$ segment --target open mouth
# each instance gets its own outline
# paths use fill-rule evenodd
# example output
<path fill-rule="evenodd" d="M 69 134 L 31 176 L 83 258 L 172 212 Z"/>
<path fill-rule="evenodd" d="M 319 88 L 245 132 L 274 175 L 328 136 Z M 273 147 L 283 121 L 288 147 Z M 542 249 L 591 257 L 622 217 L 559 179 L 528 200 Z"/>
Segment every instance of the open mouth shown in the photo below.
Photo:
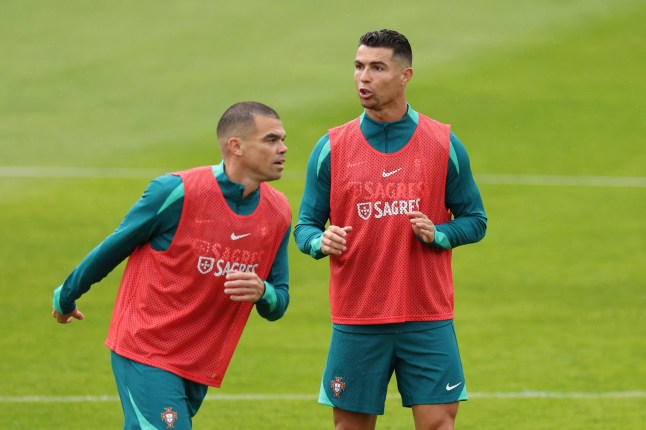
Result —
<path fill-rule="evenodd" d="M 365 88 L 359 88 L 359 95 L 361 99 L 366 99 L 370 98 L 373 94 L 369 89 Z"/>

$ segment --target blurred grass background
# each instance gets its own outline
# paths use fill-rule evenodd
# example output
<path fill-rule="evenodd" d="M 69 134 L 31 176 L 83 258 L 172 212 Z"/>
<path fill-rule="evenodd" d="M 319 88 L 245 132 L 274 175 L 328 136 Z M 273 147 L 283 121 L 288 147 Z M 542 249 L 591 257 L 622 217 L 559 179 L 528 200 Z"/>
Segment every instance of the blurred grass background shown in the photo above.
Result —
<path fill-rule="evenodd" d="M 85 428 L 112 429 L 121 427 L 121 415 L 104 340 L 122 268 L 118 268 L 79 302 L 87 320 L 60 327 L 50 317 L 51 294 L 86 253 L 115 228 L 154 175 L 220 161 L 214 134 L 216 121 L 228 106 L 240 100 L 260 100 L 279 110 L 288 133 L 288 165 L 283 179 L 273 185 L 285 192 L 297 214 L 307 158 L 316 140 L 328 129 L 361 113 L 351 81 L 357 38 L 366 31 L 387 27 L 402 31 L 413 45 L 415 75 L 409 86 L 409 101 L 415 109 L 448 124 L 466 145 L 490 221 L 485 241 L 455 250 L 456 326 L 472 400 L 461 405 L 457 429 L 638 429 L 646 419 L 646 333 L 644 315 L 646 300 L 646 221 L 645 76 L 646 4 L 636 0 L 393 2 L 350 3 L 333 0 L 326 2 L 86 1 L 4 0 L 0 6 L 0 193 L 0 295 L 4 309 L 0 324 L 0 402 L 9 412 L 4 421 L 15 429 Z M 252 316 L 221 390 L 214 389 L 194 421 L 197 429 L 331 429 L 331 410 L 315 404 L 330 331 L 327 298 L 327 263 L 301 255 L 293 244 L 290 250 L 292 304 L 284 319 L 271 324 Z M 378 429 L 412 429 L 411 411 L 400 407 L 394 385 Z M 550 177 L 582 177 L 623 178 L 627 185 L 546 185 Z M 300 399 L 217 400 L 217 395 L 304 395 Z M 103 402 L 60 402 L 56 396 L 110 396 Z M 533 175 L 539 186 L 519 181 L 505 175 Z M 105 169 L 124 169 L 104 178 Z"/>

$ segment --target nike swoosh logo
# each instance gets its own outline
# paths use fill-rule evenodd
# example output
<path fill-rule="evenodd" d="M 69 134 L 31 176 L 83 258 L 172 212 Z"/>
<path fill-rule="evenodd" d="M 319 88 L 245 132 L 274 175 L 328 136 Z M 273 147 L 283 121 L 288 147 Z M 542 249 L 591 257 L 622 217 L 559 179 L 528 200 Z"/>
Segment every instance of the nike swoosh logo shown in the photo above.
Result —
<path fill-rule="evenodd" d="M 446 386 L 447 387 L 445 387 L 447 391 L 451 391 L 462 384 L 462 382 L 458 382 L 460 383 L 451 386 L 448 382 Z"/>
<path fill-rule="evenodd" d="M 230 237 L 231 237 L 231 240 L 237 240 L 251 235 L 251 233 L 244 234 L 240 235 L 236 235 L 235 233 L 232 233 Z"/>
<path fill-rule="evenodd" d="M 382 176 L 385 178 L 390 176 L 402 170 L 402 168 L 398 168 L 398 169 L 389 172 L 383 171 L 382 172 Z"/>

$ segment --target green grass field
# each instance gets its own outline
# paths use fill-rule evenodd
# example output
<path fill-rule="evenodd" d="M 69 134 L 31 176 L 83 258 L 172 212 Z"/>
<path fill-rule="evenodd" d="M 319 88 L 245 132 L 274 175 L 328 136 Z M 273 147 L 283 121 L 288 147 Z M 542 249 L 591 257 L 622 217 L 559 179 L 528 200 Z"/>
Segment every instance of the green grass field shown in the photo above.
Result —
<path fill-rule="evenodd" d="M 169 171 L 220 162 L 214 132 L 218 117 L 232 103 L 255 98 L 278 109 L 288 133 L 288 167 L 283 179 L 274 185 L 285 192 L 297 213 L 307 158 L 316 140 L 329 128 L 357 116 L 361 109 L 353 90 L 352 63 L 359 34 L 387 26 L 407 34 L 413 46 L 415 75 L 409 87 L 409 101 L 416 110 L 449 124 L 467 147 L 490 221 L 485 241 L 455 250 L 456 323 L 471 399 L 460 406 L 457 429 L 639 429 L 646 423 L 646 121 L 646 4 L 638 0 L 506 0 L 442 2 L 426 1 L 353 3 L 334 0 L 323 2 L 93 1 L 4 0 L 0 6 L 0 193 L 0 294 L 3 310 L 0 320 L 0 403 L 3 426 L 14 429 L 117 429 L 122 418 L 104 341 L 122 265 L 78 302 L 87 320 L 62 327 L 51 320 L 51 294 L 86 253 L 114 229 L 154 176 Z M 327 297 L 327 263 L 300 254 L 292 242 L 290 253 L 292 302 L 284 319 L 270 324 L 253 314 L 221 389 L 213 390 L 194 421 L 195 429 L 332 429 L 331 410 L 315 403 L 330 333 Z M 412 429 L 410 410 L 401 408 L 394 383 L 378 429 Z"/>

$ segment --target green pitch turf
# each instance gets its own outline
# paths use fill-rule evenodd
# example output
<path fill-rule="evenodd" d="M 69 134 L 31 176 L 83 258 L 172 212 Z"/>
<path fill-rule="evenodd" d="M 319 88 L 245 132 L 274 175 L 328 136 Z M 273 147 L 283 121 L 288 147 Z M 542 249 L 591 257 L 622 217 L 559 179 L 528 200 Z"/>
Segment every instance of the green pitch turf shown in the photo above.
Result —
<path fill-rule="evenodd" d="M 78 302 L 87 320 L 60 327 L 51 318 L 51 294 L 86 253 L 115 228 L 154 175 L 219 161 L 214 126 L 222 111 L 236 101 L 256 99 L 278 109 L 288 133 L 288 165 L 283 179 L 274 185 L 285 192 L 297 214 L 308 153 L 326 129 L 357 116 L 361 110 L 353 91 L 352 62 L 359 34 L 387 26 L 407 34 L 413 46 L 415 75 L 409 86 L 409 100 L 415 109 L 449 124 L 467 147 L 490 221 L 485 241 L 455 250 L 456 324 L 471 399 L 460 406 L 457 429 L 637 429 L 646 421 L 646 248 L 645 49 L 646 6 L 639 0 L 438 2 L 306 2 L 232 2 L 3 1 L 0 7 L 0 193 L 0 294 L 3 311 L 0 320 L 0 404 L 3 424 L 11 429 L 119 428 L 122 418 L 104 341 L 122 265 Z M 331 410 L 316 403 L 330 332 L 327 298 L 327 263 L 300 254 L 292 242 L 290 252 L 292 302 L 285 318 L 272 324 L 253 314 L 221 389 L 214 389 L 194 421 L 195 429 L 331 429 Z M 412 429 L 410 410 L 401 408 L 394 383 L 378 429 Z"/>

